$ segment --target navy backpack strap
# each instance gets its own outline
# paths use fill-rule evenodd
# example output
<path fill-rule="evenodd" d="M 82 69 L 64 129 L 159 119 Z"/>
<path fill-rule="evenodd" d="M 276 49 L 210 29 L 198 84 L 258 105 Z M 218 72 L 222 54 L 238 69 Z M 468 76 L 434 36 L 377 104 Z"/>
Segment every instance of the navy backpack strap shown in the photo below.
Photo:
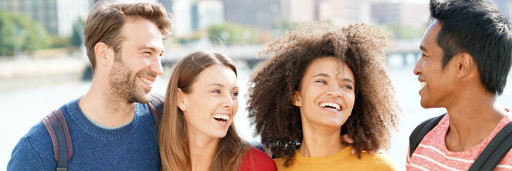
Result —
<path fill-rule="evenodd" d="M 503 128 L 498 133 L 484 149 L 469 169 L 469 171 L 492 171 L 496 166 L 508 152 L 512 146 L 512 122 L 509 123 Z"/>
<path fill-rule="evenodd" d="M 415 150 L 419 145 L 422 140 L 438 123 L 446 114 L 446 113 L 429 119 L 423 122 L 414 129 L 409 138 L 409 143 L 410 153 L 409 151 L 410 156 L 408 157 L 411 157 Z"/>
<path fill-rule="evenodd" d="M 71 139 L 69 131 L 68 126 L 61 110 L 57 109 L 52 112 L 42 119 L 42 121 L 48 131 L 52 141 L 53 145 L 54 153 L 54 157 L 57 162 L 57 170 L 67 170 L 67 164 L 73 155 L 73 151 Z"/>
<path fill-rule="evenodd" d="M 147 103 L 152 115 L 153 115 L 155 123 L 158 129 L 160 122 L 160 117 L 162 116 L 163 108 L 165 101 L 161 96 L 156 95 L 152 94 L 152 97 L 149 103 Z"/>

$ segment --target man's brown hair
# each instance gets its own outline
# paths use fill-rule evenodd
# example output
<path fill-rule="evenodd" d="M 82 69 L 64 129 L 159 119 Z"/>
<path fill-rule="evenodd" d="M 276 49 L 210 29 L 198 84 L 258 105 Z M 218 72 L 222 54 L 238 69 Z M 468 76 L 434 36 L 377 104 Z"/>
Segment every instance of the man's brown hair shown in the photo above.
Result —
<path fill-rule="evenodd" d="M 87 52 L 93 71 L 96 65 L 95 52 L 94 48 L 98 42 L 102 42 L 113 48 L 114 52 L 117 54 L 121 48 L 121 43 L 124 39 L 123 35 L 121 35 L 121 28 L 129 17 L 142 18 L 150 21 L 156 25 L 164 36 L 164 38 L 172 32 L 173 25 L 172 24 L 172 15 L 166 12 L 165 8 L 160 3 L 144 2 L 131 3 L 100 1 L 93 6 L 87 20 L 84 31 L 84 39 Z"/>

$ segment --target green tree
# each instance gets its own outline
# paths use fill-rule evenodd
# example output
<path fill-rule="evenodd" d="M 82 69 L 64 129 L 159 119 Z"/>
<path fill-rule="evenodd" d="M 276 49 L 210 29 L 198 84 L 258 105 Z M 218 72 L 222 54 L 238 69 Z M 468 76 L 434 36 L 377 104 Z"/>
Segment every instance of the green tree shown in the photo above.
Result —
<path fill-rule="evenodd" d="M 73 30 L 72 35 L 70 39 L 71 45 L 74 47 L 78 48 L 83 45 L 83 33 L 85 26 L 85 22 L 82 18 L 78 18 L 73 24 Z"/>
<path fill-rule="evenodd" d="M 14 53 L 21 53 L 23 50 L 30 53 L 38 49 L 44 48 L 49 44 L 48 34 L 45 28 L 39 25 L 34 21 L 24 16 L 17 14 L 7 12 L 3 11 L 0 11 L 0 55 L 17 55 Z"/>
<path fill-rule="evenodd" d="M 384 28 L 385 30 L 390 31 L 393 33 L 393 37 L 397 40 L 412 39 L 421 39 L 425 30 L 425 28 L 423 27 L 414 27 L 403 24 L 397 23 L 390 23 L 392 24 L 385 25 Z"/>
<path fill-rule="evenodd" d="M 275 22 L 274 21 L 273 27 L 274 37 L 278 37 L 288 30 L 289 29 L 297 25 L 297 23 L 294 23 L 290 21 L 283 19 L 281 19 Z"/>
<path fill-rule="evenodd" d="M 69 36 L 64 36 L 52 35 L 51 37 L 50 35 L 50 40 L 51 40 L 49 48 L 70 48 L 71 50 L 72 46 L 71 41 L 71 37 Z"/>
<path fill-rule="evenodd" d="M 251 44 L 260 43 L 258 37 L 258 31 L 256 28 L 237 24 L 227 23 L 220 24 L 216 24 L 208 27 L 208 35 L 209 39 L 212 43 L 219 44 L 233 45 L 236 44 Z"/>

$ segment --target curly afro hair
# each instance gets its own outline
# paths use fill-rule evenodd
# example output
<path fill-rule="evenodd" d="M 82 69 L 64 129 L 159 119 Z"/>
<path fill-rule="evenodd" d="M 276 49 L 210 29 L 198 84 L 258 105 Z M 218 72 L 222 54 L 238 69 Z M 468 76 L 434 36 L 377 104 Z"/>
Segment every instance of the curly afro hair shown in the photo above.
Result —
<path fill-rule="evenodd" d="M 398 130 L 399 120 L 398 116 L 401 111 L 394 97 L 394 89 L 387 71 L 384 49 L 387 43 L 385 33 L 377 27 L 364 24 L 355 24 L 337 29 L 325 24 L 312 24 L 302 25 L 292 29 L 279 38 L 266 44 L 259 55 L 267 55 L 272 57 L 257 67 L 253 73 L 250 80 L 248 107 L 249 117 L 256 126 L 256 134 L 260 134 L 262 143 L 267 149 L 268 147 L 277 158 L 286 157 L 285 166 L 290 166 L 296 150 L 300 148 L 303 136 L 301 120 L 299 108 L 292 104 L 292 97 L 298 89 L 307 68 L 313 60 L 324 57 L 333 57 L 346 63 L 353 72 L 355 79 L 355 102 L 351 115 L 341 128 L 341 134 L 347 134 L 354 140 L 352 145 L 360 158 L 362 150 L 372 150 L 389 149 L 389 144 L 392 132 Z"/>

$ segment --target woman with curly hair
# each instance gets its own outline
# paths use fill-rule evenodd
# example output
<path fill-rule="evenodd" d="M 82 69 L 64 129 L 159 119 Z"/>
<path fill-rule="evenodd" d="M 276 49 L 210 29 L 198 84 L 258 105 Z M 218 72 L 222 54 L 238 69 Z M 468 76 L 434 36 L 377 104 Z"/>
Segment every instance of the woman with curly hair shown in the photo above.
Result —
<path fill-rule="evenodd" d="M 386 69 L 384 49 L 386 42 L 385 34 L 378 27 L 362 24 L 350 25 L 337 30 L 325 24 L 313 24 L 301 26 L 268 43 L 260 54 L 272 57 L 256 69 L 250 81 L 248 108 L 249 116 L 256 127 L 256 133 L 260 135 L 262 144 L 274 154 L 279 170 L 396 170 L 394 163 L 382 154 L 370 154 L 362 149 L 373 150 L 388 149 L 392 131 L 397 130 L 399 108 L 394 96 L 394 89 Z M 345 134 L 353 138 L 353 143 L 349 144 L 341 137 Z M 350 152 L 355 151 L 355 155 Z"/>
<path fill-rule="evenodd" d="M 275 162 L 266 154 L 251 146 L 240 138 L 232 122 L 238 109 L 238 99 L 237 72 L 235 67 L 227 57 L 218 53 L 195 52 L 181 59 L 176 65 L 169 82 L 166 94 L 166 100 L 159 132 L 159 143 L 162 166 L 162 170 L 181 171 L 209 170 L 214 171 L 277 170 Z"/>

